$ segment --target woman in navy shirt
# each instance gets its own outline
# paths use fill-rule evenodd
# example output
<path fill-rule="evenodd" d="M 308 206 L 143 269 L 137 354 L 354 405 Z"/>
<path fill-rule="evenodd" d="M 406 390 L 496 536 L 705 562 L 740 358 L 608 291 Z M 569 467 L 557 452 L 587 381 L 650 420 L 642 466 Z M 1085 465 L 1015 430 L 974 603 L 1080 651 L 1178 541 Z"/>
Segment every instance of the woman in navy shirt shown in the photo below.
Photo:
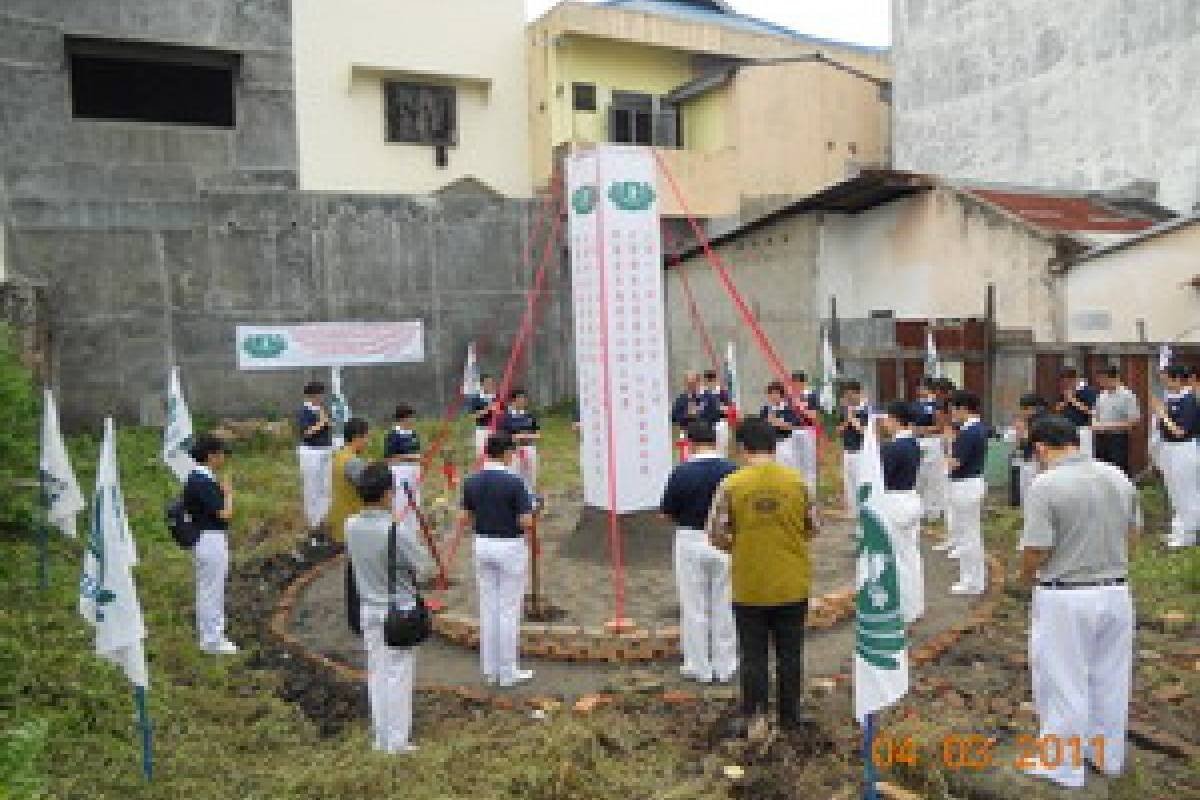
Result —
<path fill-rule="evenodd" d="M 194 548 L 196 589 L 195 604 L 196 627 L 201 649 L 206 653 L 227 655 L 238 653 L 238 648 L 225 637 L 224 601 L 229 562 L 227 533 L 233 513 L 233 494 L 229 480 L 219 481 L 215 473 L 225 464 L 228 447 L 222 440 L 212 435 L 203 435 L 197 439 L 190 453 L 197 465 L 188 476 L 183 493 L 183 505 L 201 534 Z"/>

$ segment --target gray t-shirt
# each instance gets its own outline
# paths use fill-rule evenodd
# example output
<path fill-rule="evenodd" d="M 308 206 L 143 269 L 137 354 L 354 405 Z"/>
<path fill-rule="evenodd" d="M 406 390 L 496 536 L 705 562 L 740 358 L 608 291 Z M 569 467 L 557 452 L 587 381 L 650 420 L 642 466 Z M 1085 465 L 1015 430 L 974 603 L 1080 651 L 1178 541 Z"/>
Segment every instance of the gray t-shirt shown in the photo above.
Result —
<path fill-rule="evenodd" d="M 1137 422 L 1140 418 L 1140 413 L 1138 400 L 1135 394 L 1125 386 L 1120 386 L 1113 391 L 1103 391 L 1098 395 L 1094 410 L 1093 422 L 1098 423 Z"/>
<path fill-rule="evenodd" d="M 1074 454 L 1063 459 L 1033 480 L 1024 504 L 1024 528 L 1019 548 L 1046 548 L 1051 550 L 1049 558 L 1038 572 L 1038 580 L 1077 583 L 1127 577 L 1127 538 L 1131 528 L 1140 525 L 1141 513 L 1136 489 L 1120 469 L 1080 454 Z"/>
<path fill-rule="evenodd" d="M 363 604 L 383 608 L 387 608 L 387 545 L 389 528 L 393 520 L 393 514 L 387 510 L 369 508 L 349 518 L 345 525 L 347 550 L 353 566 L 356 583 Z M 418 542 L 410 526 L 400 525 L 397 530 L 396 575 L 396 594 L 399 608 L 412 607 L 415 603 L 415 595 L 410 574 L 410 569 L 420 580 L 432 574 L 434 565 L 424 546 Z"/>

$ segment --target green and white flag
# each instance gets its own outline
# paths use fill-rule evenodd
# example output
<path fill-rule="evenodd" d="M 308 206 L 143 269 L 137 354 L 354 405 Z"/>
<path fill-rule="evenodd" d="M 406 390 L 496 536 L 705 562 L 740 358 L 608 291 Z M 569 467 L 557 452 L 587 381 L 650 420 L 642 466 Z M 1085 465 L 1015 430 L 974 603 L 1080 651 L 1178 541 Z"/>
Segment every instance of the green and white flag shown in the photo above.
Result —
<path fill-rule="evenodd" d="M 44 391 L 42 431 L 39 468 L 42 497 L 48 523 L 72 538 L 76 537 L 76 515 L 84 510 L 85 504 L 78 482 L 70 464 L 67 448 L 60 429 L 58 415 L 52 391 L 47 387 Z"/>
<path fill-rule="evenodd" d="M 822 410 L 827 413 L 832 413 L 836 406 L 835 386 L 836 378 L 836 363 L 829 337 L 828 328 L 822 332 L 822 340 L 821 363 L 822 373 L 819 399 Z"/>
<path fill-rule="evenodd" d="M 880 509 L 884 488 L 875 419 L 873 415 L 866 429 L 860 458 L 859 519 L 862 534 L 858 541 L 857 562 L 856 639 L 854 661 L 855 715 L 861 725 L 868 715 L 893 704 L 908 691 L 908 670 L 906 632 L 901 607 L 897 564 L 887 517 Z"/>
<path fill-rule="evenodd" d="M 104 420 L 104 436 L 97 472 L 89 533 L 87 539 L 80 585 L 79 611 L 94 628 L 96 655 L 121 667 L 132 684 L 144 689 L 148 684 L 143 642 L 146 632 L 131 569 L 137 563 L 136 550 L 126 514 L 118 471 L 114 426 L 111 417 Z"/>
<path fill-rule="evenodd" d="M 194 431 L 189 410 L 182 391 L 178 367 L 172 367 L 169 375 L 166 408 L 166 416 L 163 433 L 163 460 L 182 484 L 196 465 L 189 452 Z"/>
<path fill-rule="evenodd" d="M 335 448 L 340 448 L 344 443 L 343 428 L 351 416 L 351 411 L 342 389 L 341 372 L 341 367 L 333 367 L 331 371 L 331 388 L 330 395 L 331 417 L 334 429 L 333 440 Z"/>
<path fill-rule="evenodd" d="M 734 408 L 739 417 L 746 412 L 742 402 L 742 383 L 736 360 L 736 349 L 733 341 L 728 341 L 727 346 L 724 367 L 727 390 Z"/>

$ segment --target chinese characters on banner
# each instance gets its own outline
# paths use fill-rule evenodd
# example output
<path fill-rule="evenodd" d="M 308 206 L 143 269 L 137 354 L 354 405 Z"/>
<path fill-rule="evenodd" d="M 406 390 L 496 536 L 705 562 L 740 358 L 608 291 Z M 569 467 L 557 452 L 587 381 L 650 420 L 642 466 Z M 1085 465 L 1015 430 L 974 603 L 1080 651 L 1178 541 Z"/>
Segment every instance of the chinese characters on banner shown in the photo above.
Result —
<path fill-rule="evenodd" d="M 582 441 L 581 458 L 586 504 L 608 510 L 610 434 L 616 511 L 622 513 L 657 508 L 671 463 L 661 243 L 657 199 L 655 162 L 650 151 L 630 147 L 599 148 L 572 156 L 568 166 L 571 257 Z"/>

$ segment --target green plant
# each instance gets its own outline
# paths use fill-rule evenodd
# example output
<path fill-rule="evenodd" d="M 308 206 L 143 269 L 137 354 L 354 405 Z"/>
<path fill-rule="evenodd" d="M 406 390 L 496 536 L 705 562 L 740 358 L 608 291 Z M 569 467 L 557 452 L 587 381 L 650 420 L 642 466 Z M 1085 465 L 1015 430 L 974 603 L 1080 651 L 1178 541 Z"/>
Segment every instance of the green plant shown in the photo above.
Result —
<path fill-rule="evenodd" d="M 39 401 L 34 388 L 32 372 L 20 363 L 15 339 L 7 325 L 0 324 L 0 407 L 3 411 L 4 424 L 0 425 L 0 531 L 16 532 L 31 529 L 37 498 L 36 484 L 37 468 L 37 438 L 40 415 Z"/>

